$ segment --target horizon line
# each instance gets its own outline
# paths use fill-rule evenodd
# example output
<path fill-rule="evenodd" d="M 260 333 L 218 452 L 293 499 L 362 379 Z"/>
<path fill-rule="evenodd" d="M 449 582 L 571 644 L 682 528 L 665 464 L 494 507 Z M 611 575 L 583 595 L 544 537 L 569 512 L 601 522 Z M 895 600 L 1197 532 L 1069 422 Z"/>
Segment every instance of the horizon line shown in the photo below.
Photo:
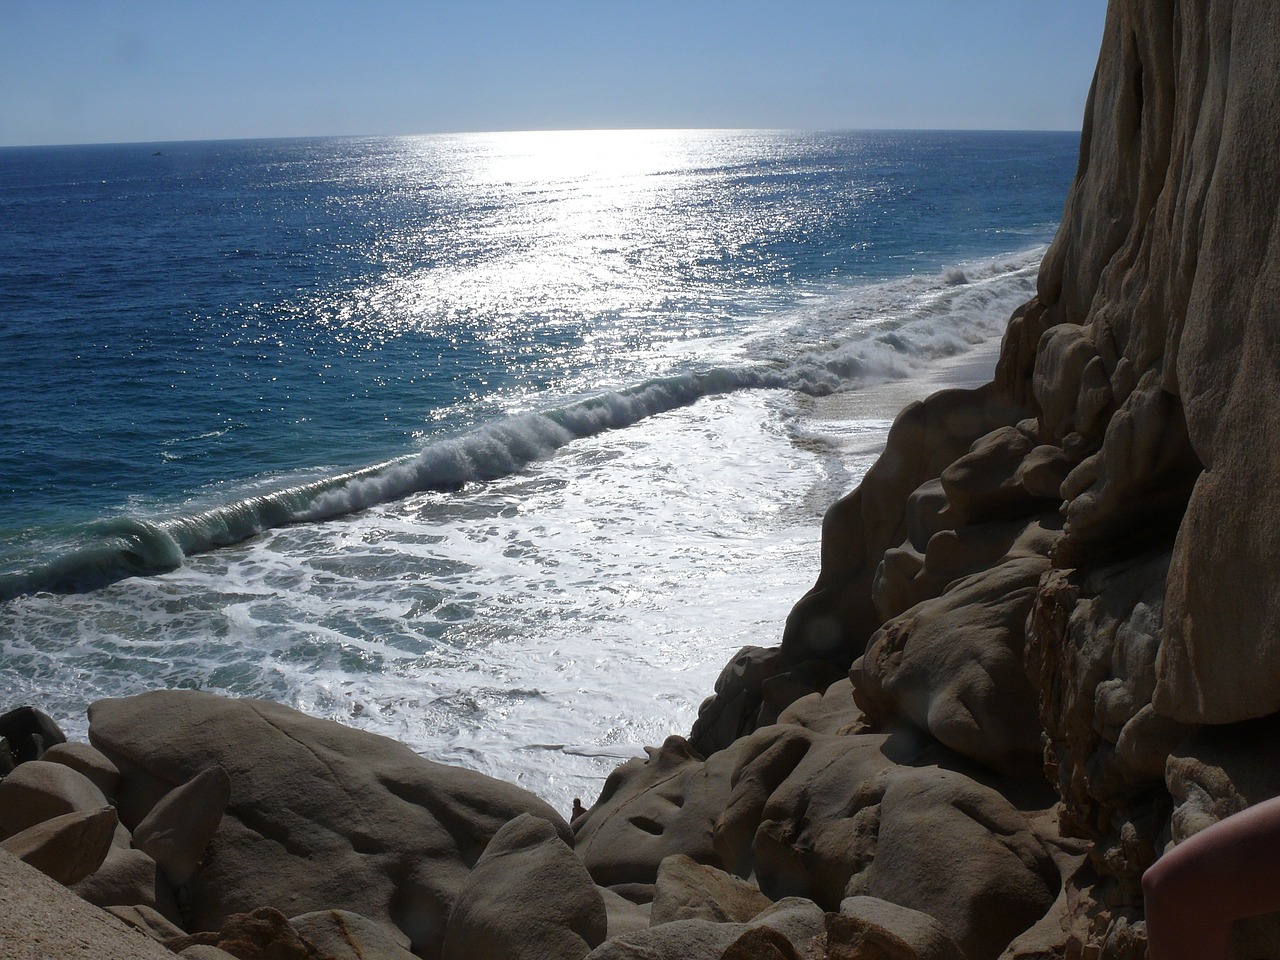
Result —
<path fill-rule="evenodd" d="M 908 127 L 812 127 L 635 127 L 576 127 L 491 130 L 459 130 L 387 134 L 300 134 L 140 140 L 120 140 L 61 141 L 38 143 L 0 143 L 0 149 L 34 149 L 64 147 L 113 146 L 151 146 L 184 144 L 353 139 L 384 140 L 468 136 L 491 136 L 505 134 L 607 133 L 791 133 L 795 134 L 952 133 L 1082 133 L 1080 129 L 1066 128 Z"/>

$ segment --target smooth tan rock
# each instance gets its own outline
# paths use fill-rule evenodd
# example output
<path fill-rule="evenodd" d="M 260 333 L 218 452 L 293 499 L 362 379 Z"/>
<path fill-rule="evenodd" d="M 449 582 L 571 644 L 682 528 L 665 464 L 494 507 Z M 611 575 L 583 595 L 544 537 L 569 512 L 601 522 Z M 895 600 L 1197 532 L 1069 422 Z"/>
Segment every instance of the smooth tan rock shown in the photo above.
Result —
<path fill-rule="evenodd" d="M 716 868 L 701 864 L 684 855 L 674 855 L 663 860 L 659 868 L 649 924 L 655 926 L 677 920 L 704 919 L 716 922 L 747 922 L 772 905 L 773 901 L 760 892 L 758 887 Z"/>
<path fill-rule="evenodd" d="M 413 960 L 414 956 L 408 949 L 409 941 L 401 932 L 345 910 L 336 909 L 314 912 L 291 918 L 289 923 L 299 936 L 313 944 L 325 960 Z"/>
<path fill-rule="evenodd" d="M 947 747 L 996 771 L 1016 777 L 1039 774 L 1042 760 L 1037 700 L 1023 666 L 1024 628 L 1041 574 L 1048 568 L 1048 561 L 1036 557 L 1012 560 L 959 582 L 940 597 L 917 605 L 879 630 L 851 671 L 856 701 L 870 720 L 884 724 L 904 719 L 929 732 Z"/>
<path fill-rule="evenodd" d="M 187 960 L 242 960 L 239 957 L 215 946 L 204 944 L 194 944 L 183 949 L 176 955 Z"/>
<path fill-rule="evenodd" d="M 859 896 L 847 898 L 841 902 L 839 912 L 828 918 L 827 929 L 828 940 L 838 942 L 847 949 L 865 955 L 882 956 L 889 960 L 966 960 L 965 956 L 940 923 L 927 914 L 876 898 Z"/>
<path fill-rule="evenodd" d="M 65 887 L 8 854 L 0 850 L 0 956 L 16 960 L 172 960 L 173 954 L 143 934 L 76 896 Z"/>
<path fill-rule="evenodd" d="M 607 932 L 608 939 L 647 929 L 650 925 L 651 903 L 636 903 L 625 898 L 611 888 L 598 886 L 597 889 L 605 905 L 608 923 Z"/>
<path fill-rule="evenodd" d="M 200 958 L 210 954 L 197 948 L 216 948 L 240 960 L 326 960 L 315 946 L 300 935 L 280 912 L 271 908 L 259 908 L 248 913 L 233 915 L 226 918 L 218 931 L 205 931 L 186 935 L 167 941 L 166 946 L 179 955 Z"/>
<path fill-rule="evenodd" d="M 731 776 L 740 747 L 736 745 L 704 761 L 683 738 L 671 737 L 659 748 L 647 748 L 648 758 L 629 761 L 611 772 L 600 797 L 587 815 L 574 821 L 575 849 L 599 885 L 654 884 L 661 862 L 670 855 L 685 854 L 699 862 L 719 864 L 712 837 L 715 824 L 729 797 Z"/>
<path fill-rule="evenodd" d="M 103 908 L 109 913 L 155 940 L 162 943 L 173 938 L 184 936 L 186 932 L 152 908 L 142 905 L 136 906 L 111 906 Z"/>
<path fill-rule="evenodd" d="M 121 769 L 120 810 L 124 823 L 137 825 L 166 793 L 215 765 L 223 766 L 231 779 L 231 800 L 201 866 L 183 888 L 188 917 L 195 928 L 217 928 L 225 916 L 270 905 L 290 916 L 337 905 L 404 931 L 420 955 L 437 956 L 449 910 L 492 835 L 511 818 L 528 811 L 548 821 L 566 842 L 572 835 L 566 822 L 544 802 L 520 789 L 472 772 L 426 761 L 401 744 L 262 701 L 225 699 L 193 691 L 160 691 L 128 699 L 100 701 L 90 707 L 90 740 Z"/>
<path fill-rule="evenodd" d="M 606 939 L 607 919 L 605 905 L 585 867 L 547 821 L 525 813 L 511 820 L 495 834 L 461 890 L 450 915 L 442 949 L 442 960 L 580 960 Z"/>
<path fill-rule="evenodd" d="M 1054 902 L 1059 881 L 1056 866 L 1030 830 L 1026 818 L 996 792 L 954 772 L 929 768 L 891 770 L 861 791 L 858 799 L 865 821 L 850 856 L 861 866 L 844 890 L 847 896 L 872 896 L 933 916 L 970 960 L 988 960 L 999 956 L 1012 940 L 1039 920 Z"/>
<path fill-rule="evenodd" d="M 187 783 L 175 788 L 157 803 L 132 833 L 133 846 L 153 858 L 163 871 L 170 884 L 176 888 L 185 884 L 196 871 L 215 833 L 230 800 L 231 788 L 230 780 L 224 768 L 216 765 L 203 771 Z"/>
<path fill-rule="evenodd" d="M 21 764 L 0 782 L 0 836 L 8 837 L 44 821 L 67 813 L 96 811 L 109 804 L 101 790 L 83 775 L 63 764 L 34 760 Z"/>
<path fill-rule="evenodd" d="M 828 687 L 824 692 L 811 694 L 792 703 L 778 718 L 778 724 L 793 724 L 820 733 L 831 735 L 842 735 L 855 732 L 863 722 L 862 713 L 854 701 L 852 683 L 846 675 Z"/>
<path fill-rule="evenodd" d="M 639 931 L 608 940 L 588 955 L 589 960 L 723 960 L 726 950 L 749 929 L 745 924 L 716 923 L 704 920 L 682 920 Z"/>
<path fill-rule="evenodd" d="M 111 807 L 104 807 L 96 811 L 68 813 L 37 824 L 0 842 L 0 848 L 64 885 L 74 884 L 98 870 L 107 856 L 117 822 L 116 811 Z"/>
<path fill-rule="evenodd" d="M 943 469 L 967 452 L 973 441 L 997 428 L 1019 422 L 1026 414 L 1026 409 L 992 385 L 975 391 L 947 390 L 907 407 L 898 415 L 890 431 L 883 454 L 869 470 L 858 488 L 830 508 L 823 522 L 821 569 L 816 583 L 789 615 L 783 638 L 783 650 L 801 649 L 813 655 L 852 662 L 881 621 L 871 601 L 871 586 L 885 550 L 906 540 L 906 511 L 908 498 L 926 481 L 939 477 Z"/>
<path fill-rule="evenodd" d="M 98 870 L 70 887 L 74 892 L 89 902 L 101 907 L 146 905 L 176 923 L 179 917 L 175 895 L 153 860 L 141 851 L 122 848 L 112 845 Z"/>
<path fill-rule="evenodd" d="M 109 800 L 113 798 L 119 782 L 119 771 L 102 753 L 86 743 L 74 742 L 65 742 L 48 747 L 40 759 L 50 762 L 62 763 L 82 774 L 95 784 Z"/>

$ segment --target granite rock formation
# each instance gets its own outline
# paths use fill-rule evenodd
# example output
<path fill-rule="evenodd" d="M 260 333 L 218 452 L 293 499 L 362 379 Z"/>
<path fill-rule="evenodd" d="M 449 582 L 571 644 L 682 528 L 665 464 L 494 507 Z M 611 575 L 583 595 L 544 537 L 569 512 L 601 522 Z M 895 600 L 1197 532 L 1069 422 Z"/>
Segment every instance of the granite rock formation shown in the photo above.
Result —
<path fill-rule="evenodd" d="M 212 951 L 225 920 L 254 912 L 282 943 L 307 928 L 338 950 L 348 928 L 397 957 L 511 954 L 522 931 L 538 931 L 529 954 L 573 958 L 1001 960 L 1137 960 L 1146 953 L 1140 874 L 1172 844 L 1280 790 L 1274 747 L 1280 728 L 1280 327 L 1273 307 L 1280 299 L 1280 10 L 1275 0 L 1112 0 L 1083 127 L 1079 169 L 1033 299 L 1012 314 L 991 385 L 943 392 L 904 409 L 864 482 L 826 514 L 819 579 L 791 613 L 777 647 L 748 646 L 725 667 L 693 730 L 616 769 L 596 804 L 570 827 L 543 804 L 513 787 L 423 761 L 396 744 L 260 703 L 168 691 L 93 705 L 89 746 L 69 744 L 38 710 L 0 716 L 0 841 L 157 939 Z M 1240 924 L 1236 957 L 1280 956 L 1280 917 Z M 91 857 L 66 852 L 75 831 L 94 837 Z M 16 863 L 0 853 L 0 888 Z"/>

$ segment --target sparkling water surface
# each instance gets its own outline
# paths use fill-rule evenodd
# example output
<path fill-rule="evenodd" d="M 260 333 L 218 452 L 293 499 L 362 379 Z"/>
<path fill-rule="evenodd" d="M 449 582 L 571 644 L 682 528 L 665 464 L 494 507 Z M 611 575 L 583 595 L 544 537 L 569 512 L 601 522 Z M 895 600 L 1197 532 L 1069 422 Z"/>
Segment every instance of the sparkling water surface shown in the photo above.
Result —
<path fill-rule="evenodd" d="M 81 733 L 85 703 L 163 685 L 267 697 L 401 738 L 423 753 L 519 781 L 563 807 L 574 794 L 590 798 L 615 760 L 688 725 L 720 666 L 742 643 L 775 643 L 786 611 L 816 576 L 818 524 L 823 508 L 853 485 L 882 443 L 888 416 L 841 416 L 839 400 L 892 379 L 924 380 L 932 365 L 999 334 L 1010 310 L 1033 291 L 1035 267 L 1060 213 L 1079 143 L 1076 134 L 831 134 L 632 131 L 0 149 L 0 609 L 0 672 L 12 702 L 35 702 Z"/>

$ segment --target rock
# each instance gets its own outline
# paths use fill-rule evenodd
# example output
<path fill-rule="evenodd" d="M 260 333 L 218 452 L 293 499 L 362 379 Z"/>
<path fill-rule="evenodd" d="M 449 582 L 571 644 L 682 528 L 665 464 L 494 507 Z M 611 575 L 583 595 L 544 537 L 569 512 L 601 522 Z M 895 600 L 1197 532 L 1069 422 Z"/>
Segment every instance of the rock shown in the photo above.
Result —
<path fill-rule="evenodd" d="M 671 737 L 659 748 L 647 748 L 648 758 L 629 761 L 611 772 L 599 799 L 586 816 L 574 821 L 575 849 L 598 885 L 654 884 L 662 860 L 674 854 L 684 854 L 701 863 L 720 864 L 713 841 L 714 826 L 729 797 L 730 779 L 740 747 L 735 746 L 704 761 L 683 738 Z"/>
<path fill-rule="evenodd" d="M 30 827 L 0 842 L 0 848 L 64 885 L 72 885 L 98 870 L 107 856 L 117 822 L 116 811 L 111 807 L 104 807 L 99 810 L 64 814 Z"/>
<path fill-rule="evenodd" d="M 902 718 L 929 732 L 947 747 L 998 772 L 1016 777 L 1038 774 L 1042 763 L 1037 698 L 1025 675 L 1023 663 L 1024 626 L 1041 575 L 1049 564 L 1042 558 L 1014 559 L 954 584 L 943 596 L 920 604 L 884 626 L 869 642 L 866 653 L 851 671 L 855 699 L 870 721 L 887 724 Z"/>
<path fill-rule="evenodd" d="M 289 922 L 298 935 L 315 946 L 318 953 L 327 960 L 414 960 L 414 955 L 408 950 L 410 940 L 399 931 L 345 910 L 334 909 L 314 912 L 291 918 Z"/>
<path fill-rule="evenodd" d="M 934 916 L 970 960 L 997 958 L 1013 939 L 1041 918 L 1055 901 L 1059 880 L 1055 865 L 1028 827 L 1025 817 L 994 791 L 958 774 L 934 768 L 890 770 L 860 790 L 855 802 L 862 819 L 849 856 L 858 867 L 845 890 L 847 896 L 872 896 Z"/>
<path fill-rule="evenodd" d="M 171 960 L 174 955 L 145 935 L 83 900 L 44 874 L 0 850 L 0 934 L 0 956 L 26 960 Z"/>
<path fill-rule="evenodd" d="M 122 906 L 148 906 L 175 923 L 180 916 L 174 892 L 160 873 L 155 862 L 141 851 L 112 845 L 101 865 L 96 871 L 70 887 L 74 892 L 87 901 L 101 907 Z"/>
<path fill-rule="evenodd" d="M 46 714 L 32 706 L 23 706 L 0 715 L 0 776 L 4 776 L 18 764 L 39 759 L 48 748 L 66 742 L 66 737 L 54 721 Z"/>
<path fill-rule="evenodd" d="M 869 470 L 858 489 L 831 507 L 823 521 L 821 571 L 813 588 L 793 607 L 784 632 L 782 648 L 797 659 L 806 658 L 798 652 L 847 664 L 861 653 L 866 640 L 881 622 L 871 602 L 871 586 L 883 554 L 890 547 L 902 543 L 906 535 L 905 517 L 908 498 L 926 481 L 939 477 L 943 470 L 966 452 L 976 439 L 1000 427 L 1016 423 L 1026 415 L 1026 409 L 992 385 L 976 390 L 947 390 L 905 408 L 894 421 L 883 454 Z"/>
<path fill-rule="evenodd" d="M 96 811 L 109 804 L 102 791 L 87 778 L 64 764 L 32 759 L 21 764 L 0 782 L 0 836 L 10 837 L 39 823 L 67 813 Z"/>
<path fill-rule="evenodd" d="M 579 960 L 604 941 L 608 930 L 605 905 L 585 867 L 548 821 L 525 813 L 511 820 L 495 834 L 464 885 L 450 913 L 441 955 L 446 960 Z"/>
<path fill-rule="evenodd" d="M 847 675 L 828 687 L 824 692 L 811 694 L 795 701 L 779 716 L 778 723 L 801 726 L 814 732 L 837 736 L 856 732 L 863 723 L 862 713 L 854 701 L 852 683 Z"/>
<path fill-rule="evenodd" d="M 202 946 L 215 947 L 240 960 L 323 960 L 323 956 L 312 943 L 301 937 L 282 914 L 273 908 L 263 907 L 244 914 L 232 915 L 226 918 L 218 931 L 198 932 L 166 941 L 166 946 L 174 952 L 186 956 L 201 957 L 203 952 L 186 953 L 189 949 Z"/>
<path fill-rule="evenodd" d="M 814 941 L 823 936 L 825 924 L 825 915 L 823 909 L 809 899 L 800 897 L 785 897 L 772 904 L 747 922 L 748 927 L 775 931 L 783 936 L 799 956 L 811 955 L 815 947 Z M 777 945 L 777 940 L 767 941 Z"/>
<path fill-rule="evenodd" d="M 183 888 L 192 927 L 216 928 L 226 916 L 269 905 L 291 916 L 337 905 L 406 932 L 417 954 L 437 956 L 449 910 L 492 835 L 506 822 L 526 811 L 547 820 L 566 842 L 572 837 L 567 824 L 548 805 L 520 789 L 472 772 L 426 761 L 401 744 L 264 701 L 225 699 L 195 691 L 160 691 L 126 699 L 100 701 L 90 707 L 90 740 L 122 771 L 119 805 L 123 822 L 136 826 L 164 795 L 214 765 L 223 766 L 231 781 L 231 799 L 203 863 Z"/>
<path fill-rule="evenodd" d="M 153 939 L 162 943 L 168 940 L 185 935 L 185 931 L 150 907 L 141 906 L 112 906 L 104 908 L 107 912 L 115 916 L 130 926 L 144 933 Z"/>
<path fill-rule="evenodd" d="M 608 923 L 607 940 L 650 927 L 651 902 L 637 903 L 625 898 L 611 888 L 598 886 L 597 890 L 600 894 L 605 905 Z"/>
<path fill-rule="evenodd" d="M 780 649 L 748 646 L 738 651 L 722 670 L 716 681 L 713 695 L 703 702 L 689 738 L 692 748 L 706 757 L 726 747 L 738 738 L 753 731 L 763 703 L 763 684 L 768 678 L 785 673 L 793 663 Z"/>
<path fill-rule="evenodd" d="M 177 955 L 187 960 L 241 960 L 238 957 L 214 946 L 202 944 L 193 944 L 180 951 Z"/>
<path fill-rule="evenodd" d="M 1156 682 L 1155 659 L 1161 636 L 1164 585 L 1169 553 L 1159 553 L 1107 566 L 1090 573 L 1054 571 L 1042 582 L 1028 626 L 1027 671 L 1040 695 L 1040 718 L 1048 737 L 1047 762 L 1064 803 L 1062 825 L 1063 834 L 1095 840 L 1095 868 L 1120 884 L 1112 899 L 1137 905 L 1140 901 L 1138 878 L 1155 856 L 1154 843 L 1168 809 L 1162 781 L 1165 756 L 1194 729 L 1159 718 L 1149 707 Z"/>
<path fill-rule="evenodd" d="M 118 769 L 100 752 L 87 743 L 65 742 L 48 748 L 41 759 L 66 765 L 82 774 L 96 785 L 109 800 L 114 798 L 120 777 Z"/>
<path fill-rule="evenodd" d="M 610 939 L 588 954 L 588 960 L 722 960 L 730 946 L 749 929 L 745 924 L 718 923 L 702 920 L 681 920 Z"/>
<path fill-rule="evenodd" d="M 746 922 L 772 905 L 772 901 L 761 893 L 758 887 L 716 868 L 701 864 L 684 855 L 674 855 L 662 860 L 658 873 L 650 920 L 652 926 L 683 919 L 704 919 L 716 922 Z"/>
<path fill-rule="evenodd" d="M 231 785 L 225 769 L 216 765 L 203 771 L 187 783 L 174 789 L 157 803 L 132 833 L 133 846 L 149 855 L 160 866 L 169 882 L 175 888 L 183 886 L 195 872 L 216 831 L 230 799 Z"/>
<path fill-rule="evenodd" d="M 1159 372 L 1149 370 L 1107 425 L 1100 450 L 1075 467 L 1061 485 L 1067 519 L 1063 538 L 1056 547 L 1055 559 L 1059 566 L 1070 567 L 1148 551 L 1153 543 L 1171 542 L 1201 467 L 1189 442 L 1179 399 L 1162 388 Z"/>
<path fill-rule="evenodd" d="M 955 526 L 994 521 L 1019 519 L 1044 510 L 1045 502 L 1033 495 L 1018 481 L 1017 472 L 1034 447 L 1033 440 L 1015 426 L 1006 426 L 987 434 L 975 441 L 968 452 L 946 467 L 939 477 L 948 503 L 947 512 Z M 1053 501 L 1060 500 L 1055 489 L 1052 494 Z"/>
<path fill-rule="evenodd" d="M 965 956 L 940 923 L 929 915 L 876 898 L 860 896 L 847 898 L 841 902 L 839 912 L 827 918 L 827 934 L 829 943 L 839 943 L 853 956 L 883 957 L 887 960 L 966 960 Z"/>

